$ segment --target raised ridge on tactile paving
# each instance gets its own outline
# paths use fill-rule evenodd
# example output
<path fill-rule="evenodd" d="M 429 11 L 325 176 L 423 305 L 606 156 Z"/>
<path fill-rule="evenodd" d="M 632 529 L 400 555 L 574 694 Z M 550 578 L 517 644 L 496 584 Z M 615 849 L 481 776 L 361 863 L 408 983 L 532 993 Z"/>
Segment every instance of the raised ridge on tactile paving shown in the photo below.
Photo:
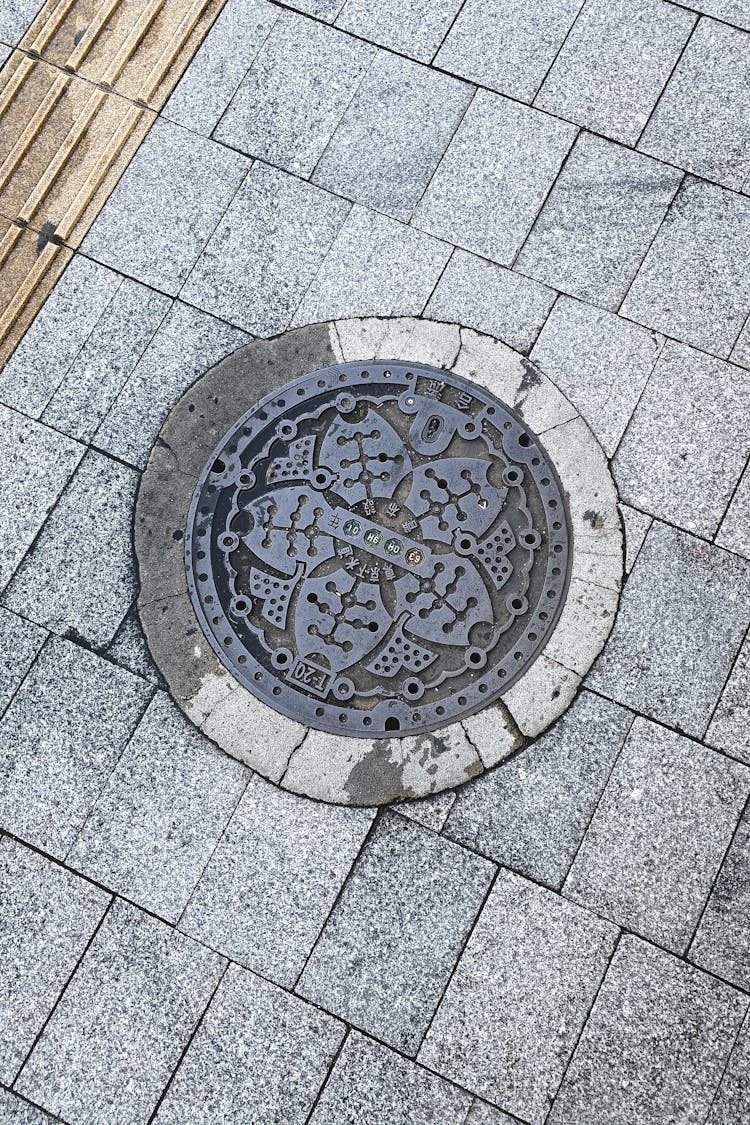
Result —
<path fill-rule="evenodd" d="M 7 360 L 52 287 L 114 187 L 225 0 L 47 0 L 0 72 L 0 366 Z"/>

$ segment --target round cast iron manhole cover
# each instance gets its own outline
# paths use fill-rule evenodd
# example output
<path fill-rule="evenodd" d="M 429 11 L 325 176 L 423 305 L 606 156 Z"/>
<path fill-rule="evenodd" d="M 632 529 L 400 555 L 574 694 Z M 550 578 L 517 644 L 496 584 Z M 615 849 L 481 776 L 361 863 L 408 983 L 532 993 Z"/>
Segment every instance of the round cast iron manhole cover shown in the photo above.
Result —
<path fill-rule="evenodd" d="M 556 623 L 566 596 L 572 550 L 570 522 L 560 481 L 538 438 L 510 409 L 484 389 L 449 371 L 391 361 L 338 365 L 299 378 L 270 395 L 237 420 L 210 457 L 193 496 L 186 540 L 188 586 L 197 617 L 220 660 L 247 689 L 277 710 L 311 727 L 353 736 L 397 736 L 427 732 L 483 708 L 520 677 L 543 648 Z"/>

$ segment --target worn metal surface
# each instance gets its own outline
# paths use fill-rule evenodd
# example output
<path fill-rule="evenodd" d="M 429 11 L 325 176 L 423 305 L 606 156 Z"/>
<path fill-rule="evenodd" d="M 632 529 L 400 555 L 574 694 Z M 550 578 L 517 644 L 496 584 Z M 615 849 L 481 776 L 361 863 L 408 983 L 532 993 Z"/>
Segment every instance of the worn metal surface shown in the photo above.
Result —
<path fill-rule="evenodd" d="M 538 440 L 513 413 L 485 390 L 451 373 L 394 362 L 340 365 L 302 377 L 264 400 L 237 421 L 211 456 L 194 493 L 186 538 L 187 581 L 196 612 L 215 651 L 242 684 L 277 710 L 313 727 L 357 736 L 398 735 L 432 730 L 488 704 L 522 674 L 547 641 L 565 600 L 571 547 L 569 522 L 558 478 Z"/>

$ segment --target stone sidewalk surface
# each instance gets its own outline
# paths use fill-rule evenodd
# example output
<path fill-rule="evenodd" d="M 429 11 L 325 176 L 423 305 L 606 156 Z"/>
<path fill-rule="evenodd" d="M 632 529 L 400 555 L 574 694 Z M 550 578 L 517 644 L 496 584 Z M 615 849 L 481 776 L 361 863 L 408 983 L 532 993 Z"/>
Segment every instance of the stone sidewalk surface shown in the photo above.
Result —
<path fill-rule="evenodd" d="M 0 1123 L 263 1125 L 746 1125 L 750 1116 L 750 6 L 746 0 L 540 0 L 299 0 L 230 0 L 0 378 L 0 1104 Z M 380 812 L 323 805 L 281 792 L 220 752 L 177 713 L 147 653 L 133 608 L 137 587 L 130 536 L 134 499 L 150 447 L 172 405 L 199 374 L 251 339 L 327 318 L 421 314 L 485 330 L 531 357 L 578 406 L 611 460 L 627 536 L 627 576 L 615 631 L 570 711 L 520 756 L 453 793 Z M 0 40 L 9 54 L 36 13 L 39 0 L 0 0 Z"/>

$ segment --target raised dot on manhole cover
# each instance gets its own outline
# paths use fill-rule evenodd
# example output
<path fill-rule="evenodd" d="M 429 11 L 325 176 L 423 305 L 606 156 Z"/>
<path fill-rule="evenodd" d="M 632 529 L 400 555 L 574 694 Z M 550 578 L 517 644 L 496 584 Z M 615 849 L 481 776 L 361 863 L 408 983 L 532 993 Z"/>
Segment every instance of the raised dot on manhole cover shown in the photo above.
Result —
<path fill-rule="evenodd" d="M 293 380 L 249 410 L 227 432 L 204 469 L 190 507 L 186 540 L 187 583 L 199 622 L 219 658 L 241 684 L 276 710 L 310 727 L 356 736 L 408 735 L 434 730 L 486 706 L 520 677 L 545 645 L 565 601 L 571 558 L 571 528 L 561 484 L 540 440 L 511 409 L 483 388 L 455 374 L 418 364 L 392 361 L 342 364 Z"/>

